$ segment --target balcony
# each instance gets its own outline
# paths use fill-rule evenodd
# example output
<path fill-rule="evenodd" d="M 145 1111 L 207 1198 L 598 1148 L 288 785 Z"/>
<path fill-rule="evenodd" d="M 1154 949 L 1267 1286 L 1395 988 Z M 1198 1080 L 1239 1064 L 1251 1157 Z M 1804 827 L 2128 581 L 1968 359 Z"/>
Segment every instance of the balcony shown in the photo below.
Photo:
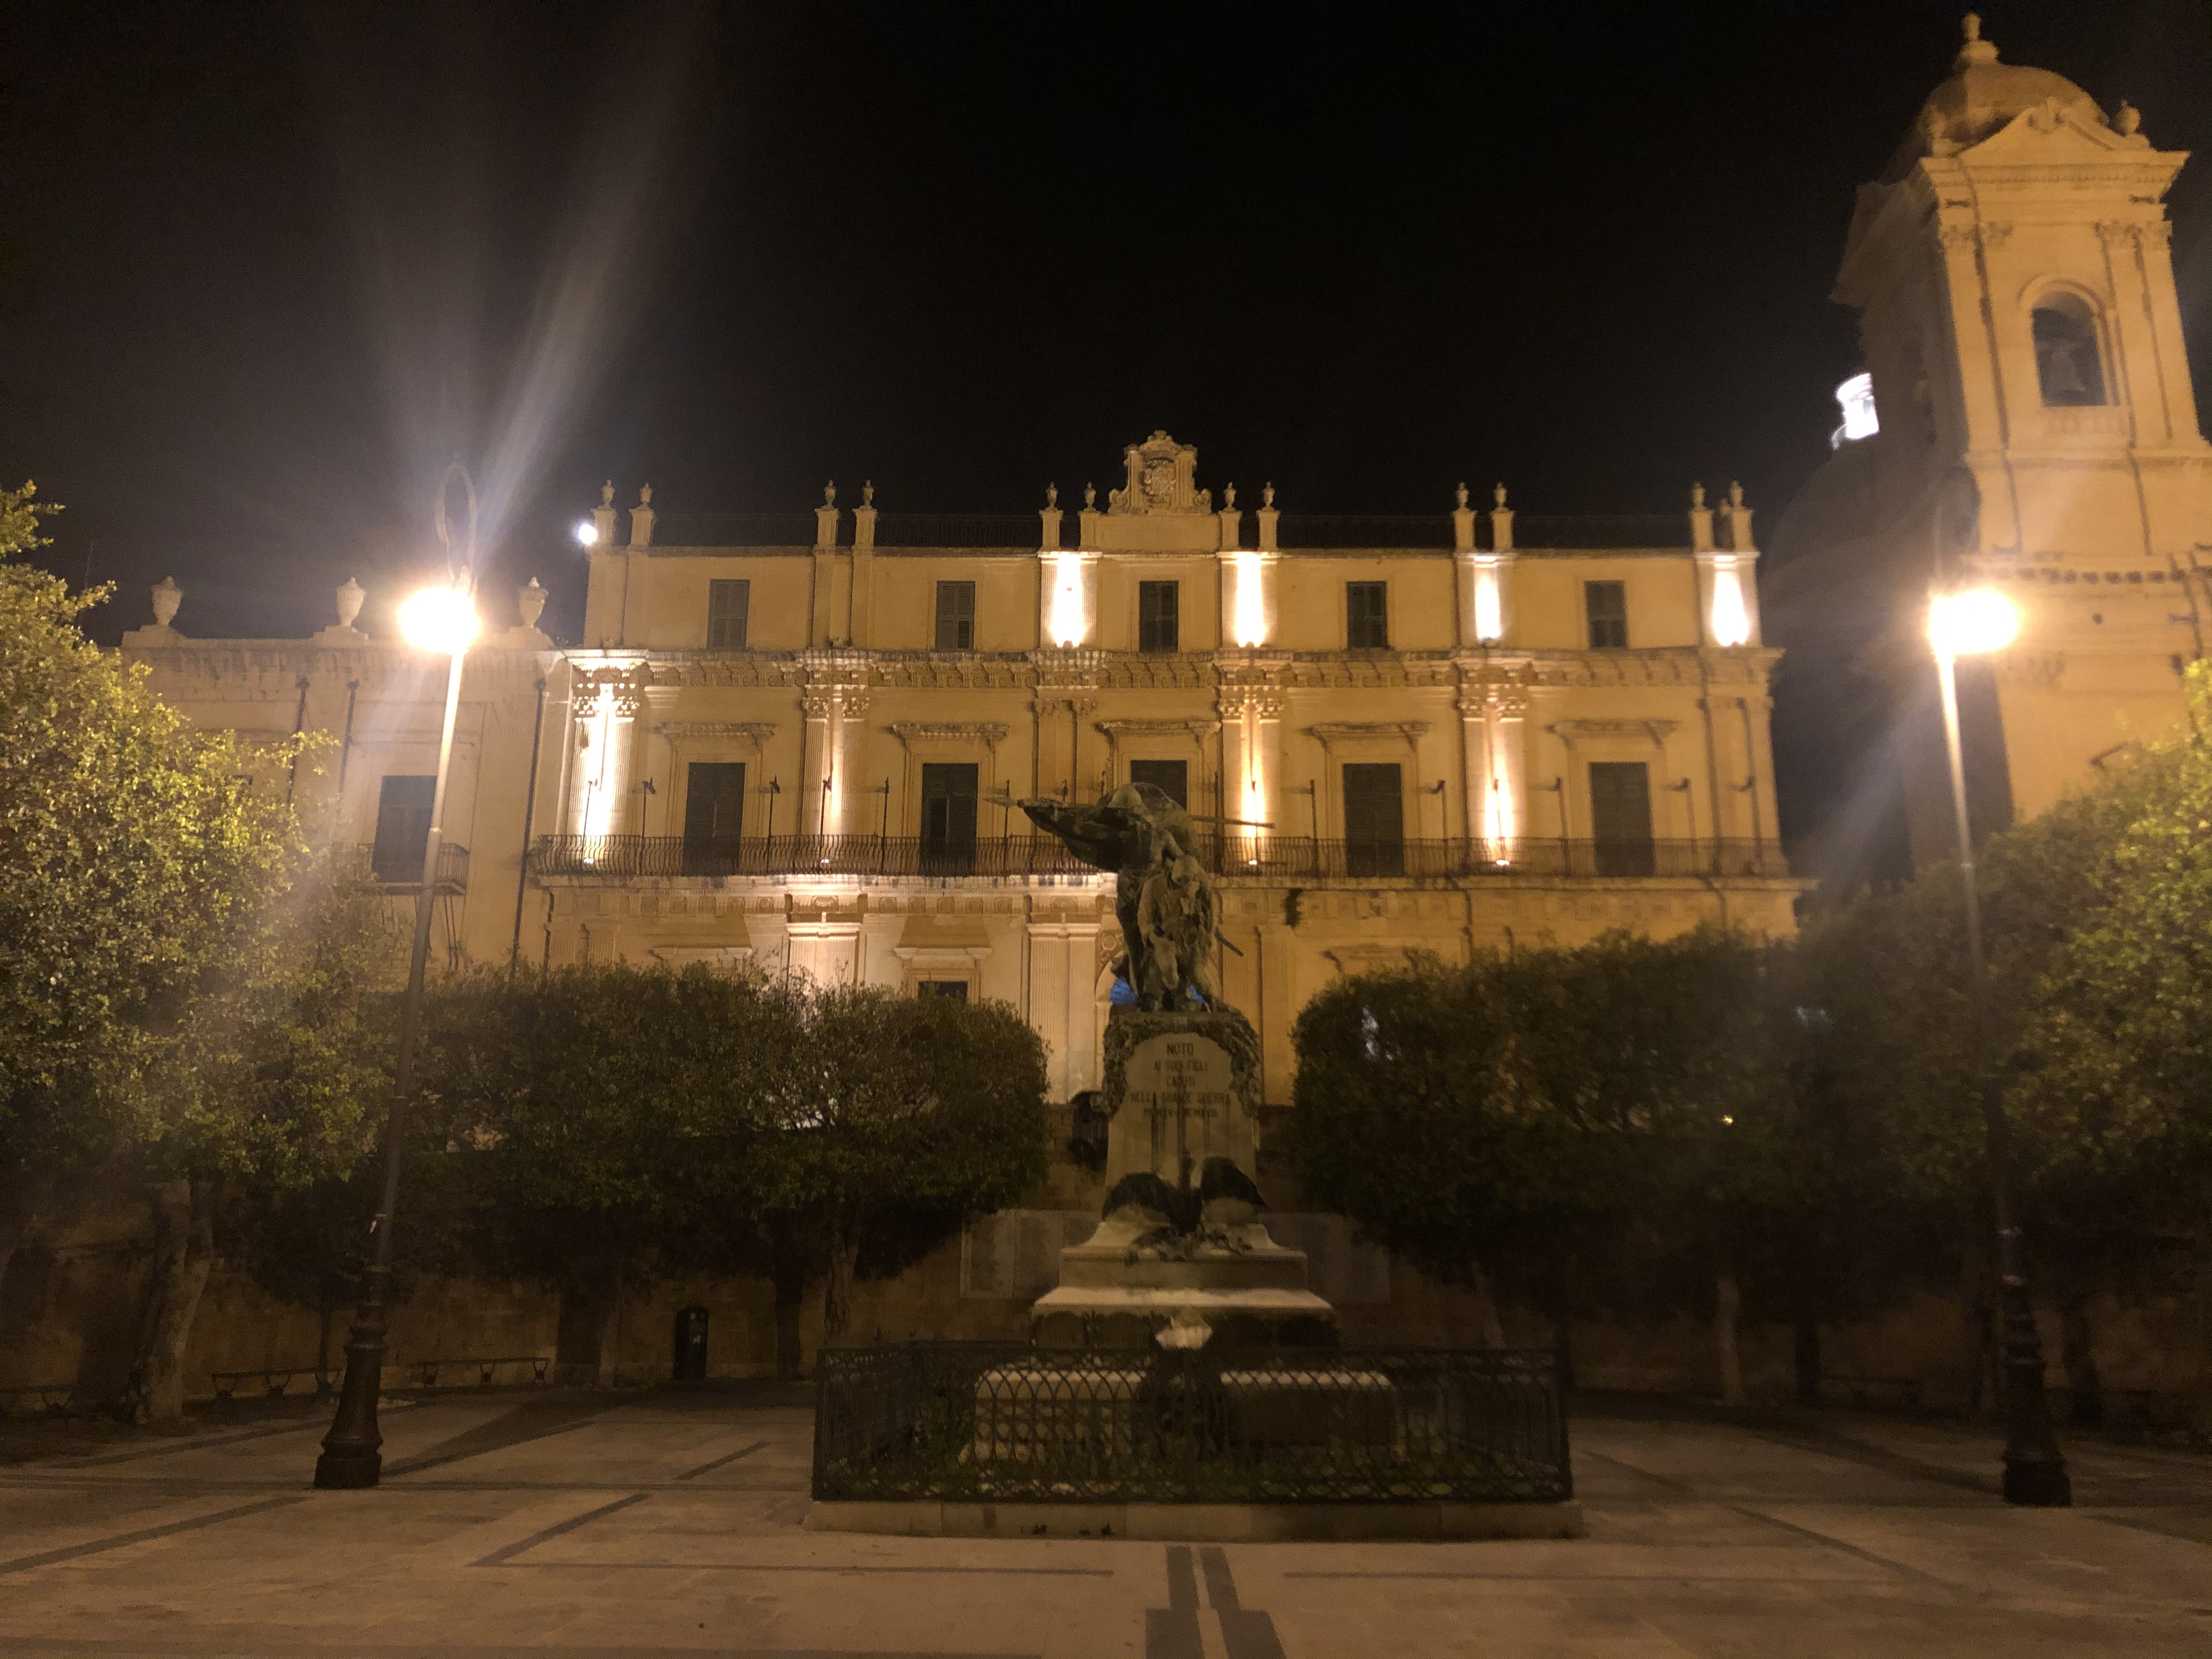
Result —
<path fill-rule="evenodd" d="M 422 859 L 420 847 L 396 848 L 388 843 L 362 843 L 355 848 L 355 870 L 392 894 L 419 892 L 422 884 Z M 457 896 L 466 891 L 469 855 L 467 848 L 446 841 L 441 844 L 434 892 Z"/>
<path fill-rule="evenodd" d="M 1355 883 L 1372 879 L 1457 880 L 1518 877 L 1586 879 L 1789 877 L 1788 860 L 1776 842 L 1744 840 L 1601 842 L 1531 838 L 1510 843 L 1450 840 L 1364 842 L 1290 837 L 1211 837 L 1203 841 L 1200 856 L 1225 881 Z M 715 842 L 687 842 L 680 836 L 541 836 L 529 856 L 536 875 L 618 880 L 684 878 L 1066 878 L 1099 874 L 1048 836 L 1017 836 L 945 844 L 908 837 L 793 835 Z"/>

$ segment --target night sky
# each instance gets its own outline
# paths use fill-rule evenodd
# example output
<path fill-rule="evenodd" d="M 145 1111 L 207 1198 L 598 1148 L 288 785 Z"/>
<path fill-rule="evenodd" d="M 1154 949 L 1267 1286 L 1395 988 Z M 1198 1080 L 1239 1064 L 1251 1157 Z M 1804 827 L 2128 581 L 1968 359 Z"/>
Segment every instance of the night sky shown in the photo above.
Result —
<path fill-rule="evenodd" d="M 1015 513 L 1117 479 L 1121 447 L 1162 426 L 1199 447 L 1201 483 L 1276 484 L 1285 512 L 1443 513 L 1454 483 L 1505 482 L 1529 513 L 1674 510 L 1692 481 L 1743 480 L 1765 530 L 1826 451 L 1835 382 L 1857 366 L 1852 320 L 1827 300 L 1857 183 L 1875 175 L 1957 50 L 1959 7 L 1944 0 L 1710 4 L 837 5 L 131 5 L 15 0 L 0 11 L 0 475 L 69 504 L 49 563 L 123 588 L 92 623 L 105 639 L 147 620 L 145 585 L 173 574 L 188 635 L 301 635 L 330 620 L 331 588 L 350 573 L 387 597 L 431 554 L 429 497 L 448 459 L 468 460 L 486 489 L 495 586 L 538 576 L 556 636 L 580 616 L 582 562 L 566 528 L 611 475 L 626 506 L 648 480 L 662 511 L 806 509 L 830 477 L 890 510 Z M 2203 0 L 2002 0 L 1982 9 L 2004 58 L 2063 72 L 2108 107 L 2127 96 L 2160 148 L 2212 149 L 2212 30 Z M 2212 383 L 2212 156 L 2174 189 L 2174 252 L 2202 388 Z"/>

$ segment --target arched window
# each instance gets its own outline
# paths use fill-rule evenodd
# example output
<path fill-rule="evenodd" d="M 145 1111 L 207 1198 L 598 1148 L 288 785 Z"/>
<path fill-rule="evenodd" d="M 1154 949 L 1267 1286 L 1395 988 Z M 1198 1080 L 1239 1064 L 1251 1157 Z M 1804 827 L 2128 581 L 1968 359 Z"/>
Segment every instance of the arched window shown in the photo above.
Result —
<path fill-rule="evenodd" d="M 2087 302 L 2074 295 L 2058 292 L 2039 301 L 2032 313 L 2032 329 L 2042 402 L 2047 406 L 2097 406 L 2108 403 L 2094 313 Z"/>

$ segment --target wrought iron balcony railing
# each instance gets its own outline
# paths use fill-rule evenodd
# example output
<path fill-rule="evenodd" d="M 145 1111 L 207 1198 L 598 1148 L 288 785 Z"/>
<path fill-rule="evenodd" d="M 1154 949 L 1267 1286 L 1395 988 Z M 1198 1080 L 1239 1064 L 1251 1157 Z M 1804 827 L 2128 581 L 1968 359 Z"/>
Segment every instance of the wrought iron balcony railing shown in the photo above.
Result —
<path fill-rule="evenodd" d="M 1783 850 L 1772 842 L 1742 840 L 1601 841 L 1528 838 L 1509 842 L 1449 839 L 1377 841 L 1228 836 L 1207 837 L 1200 857 L 1225 880 L 1353 881 L 1366 879 L 1463 879 L 1515 876 L 1587 878 L 1787 877 L 1790 872 Z M 530 856 L 537 875 L 609 879 L 799 876 L 963 878 L 1085 876 L 1098 874 L 1048 836 L 1013 836 L 951 842 L 867 835 L 788 835 L 732 840 L 690 840 L 676 836 L 541 836 Z"/>
<path fill-rule="evenodd" d="M 388 844 L 362 843 L 356 850 L 358 870 L 391 892 L 418 892 L 422 884 L 423 860 L 420 842 L 411 847 L 394 847 Z M 447 842 L 441 843 L 434 891 L 459 895 L 466 891 L 470 851 L 465 847 Z"/>

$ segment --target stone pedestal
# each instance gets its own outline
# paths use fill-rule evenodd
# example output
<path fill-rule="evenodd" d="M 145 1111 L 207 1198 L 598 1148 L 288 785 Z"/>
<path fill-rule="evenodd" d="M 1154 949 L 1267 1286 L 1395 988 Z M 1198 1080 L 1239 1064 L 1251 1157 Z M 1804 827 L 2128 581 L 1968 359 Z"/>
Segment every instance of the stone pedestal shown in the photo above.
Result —
<path fill-rule="evenodd" d="M 1199 1230 L 1172 1238 L 1131 1206 L 1110 1212 L 1088 1242 L 1062 1250 L 1060 1284 L 1032 1307 L 1031 1339 L 1044 1347 L 1197 1346 L 1216 1340 L 1236 1346 L 1327 1346 L 1335 1340 L 1335 1316 L 1328 1304 L 1307 1288 L 1305 1254 L 1275 1243 L 1251 1206 L 1217 1202 Z M 1249 1177 L 1255 1169 L 1258 1139 L 1258 1040 L 1248 1021 L 1231 1009 L 1170 1013 L 1116 1009 L 1108 1023 L 1103 1092 L 1109 1121 L 1106 1173 L 1110 1191 L 1130 1175 L 1150 1174 L 1179 1192 L 1198 1188 L 1207 1159 L 1226 1158 Z"/>

